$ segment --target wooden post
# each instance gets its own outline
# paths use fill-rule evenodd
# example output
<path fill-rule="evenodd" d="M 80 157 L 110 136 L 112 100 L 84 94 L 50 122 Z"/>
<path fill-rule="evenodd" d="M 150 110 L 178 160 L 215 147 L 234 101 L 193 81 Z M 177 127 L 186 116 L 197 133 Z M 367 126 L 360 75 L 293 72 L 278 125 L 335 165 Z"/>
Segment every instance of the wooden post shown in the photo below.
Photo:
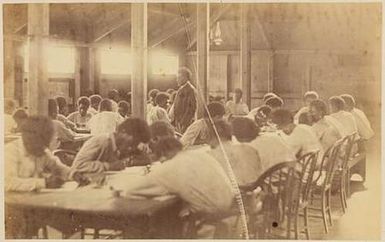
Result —
<path fill-rule="evenodd" d="M 4 38 L 4 80 L 3 84 L 4 92 L 4 97 L 7 98 L 14 99 L 15 97 L 15 68 L 16 54 L 16 50 L 14 42 L 11 38 Z"/>
<path fill-rule="evenodd" d="M 74 82 L 75 88 L 74 98 L 75 104 L 81 94 L 81 84 L 82 80 L 81 71 L 81 54 L 82 50 L 81 47 L 76 47 L 75 50 L 75 75 L 74 79 L 75 83 Z"/>
<path fill-rule="evenodd" d="M 207 84 L 209 73 L 208 74 L 209 68 L 208 66 L 209 62 L 209 16 L 210 11 L 209 7 L 209 3 L 198 3 L 197 6 L 197 69 L 196 73 L 197 77 L 198 105 L 198 118 L 202 117 L 205 103 L 207 102 L 208 91 L 207 90 Z"/>
<path fill-rule="evenodd" d="M 268 92 L 274 92 L 274 53 L 275 52 L 271 51 L 269 56 L 268 65 Z"/>
<path fill-rule="evenodd" d="M 95 94 L 95 76 L 96 64 L 95 60 L 96 56 L 95 48 L 88 48 L 89 54 L 89 60 L 88 64 L 89 64 L 88 72 L 89 82 L 89 86 L 90 90 L 92 90 Z"/>
<path fill-rule="evenodd" d="M 241 38 L 240 45 L 240 72 L 241 88 L 243 91 L 243 100 L 250 108 L 251 102 L 251 45 L 250 30 L 249 17 L 248 19 L 250 5 L 246 4 L 240 4 L 240 29 L 241 33 L 240 34 Z"/>
<path fill-rule="evenodd" d="M 147 3 L 131 3 L 131 39 L 132 61 L 131 88 L 132 94 L 131 100 L 132 106 L 132 112 L 133 116 L 145 119 L 146 115 L 146 108 L 147 86 L 147 52 Z"/>
<path fill-rule="evenodd" d="M 28 27 L 29 61 L 28 88 L 28 105 L 29 113 L 32 114 L 48 115 L 48 82 L 47 59 L 47 48 L 49 36 L 49 3 L 40 3 L 38 4 L 28 4 Z"/>

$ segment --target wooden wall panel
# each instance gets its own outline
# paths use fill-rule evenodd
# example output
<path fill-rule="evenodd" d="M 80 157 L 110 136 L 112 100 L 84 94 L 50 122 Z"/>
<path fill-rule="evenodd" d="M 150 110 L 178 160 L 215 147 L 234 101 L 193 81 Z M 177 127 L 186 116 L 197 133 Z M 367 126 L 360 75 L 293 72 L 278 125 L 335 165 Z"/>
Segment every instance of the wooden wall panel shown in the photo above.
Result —
<path fill-rule="evenodd" d="M 228 56 L 226 55 L 212 55 L 214 56 L 210 56 L 209 71 L 208 89 L 209 95 L 226 97 L 227 87 L 227 66 Z"/>

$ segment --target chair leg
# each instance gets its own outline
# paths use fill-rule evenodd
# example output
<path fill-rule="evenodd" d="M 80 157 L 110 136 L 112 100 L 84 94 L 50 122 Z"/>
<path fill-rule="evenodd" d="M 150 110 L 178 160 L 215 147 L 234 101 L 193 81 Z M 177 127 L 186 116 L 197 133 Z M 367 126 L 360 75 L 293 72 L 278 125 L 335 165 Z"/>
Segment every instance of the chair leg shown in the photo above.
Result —
<path fill-rule="evenodd" d="M 286 239 L 290 239 L 291 237 L 291 217 L 290 214 L 287 218 L 287 234 Z"/>
<path fill-rule="evenodd" d="M 299 236 L 298 225 L 298 212 L 293 216 L 295 216 L 294 219 L 294 230 L 295 240 L 298 240 Z"/>
<path fill-rule="evenodd" d="M 85 229 L 83 228 L 81 228 L 80 233 L 80 237 L 81 239 L 85 239 Z"/>
<path fill-rule="evenodd" d="M 93 238 L 95 239 L 99 239 L 99 229 L 94 229 L 94 234 Z"/>
<path fill-rule="evenodd" d="M 48 235 L 47 226 L 43 226 L 42 229 L 42 233 L 43 239 L 48 239 Z"/>
<path fill-rule="evenodd" d="M 322 195 L 322 216 L 324 225 L 325 233 L 328 233 L 328 228 L 326 216 L 326 191 L 324 191 Z"/>
<path fill-rule="evenodd" d="M 327 193 L 327 209 L 329 220 L 330 226 L 334 225 L 332 223 L 331 208 L 331 190 L 329 189 Z"/>
<path fill-rule="evenodd" d="M 306 239 L 309 240 L 310 240 L 309 222 L 308 221 L 308 209 L 306 206 L 304 209 L 304 223 L 305 229 Z"/>
<path fill-rule="evenodd" d="M 345 180 L 342 176 L 340 183 L 340 192 L 339 192 L 342 211 L 344 214 L 345 212 L 345 201 L 344 197 L 345 191 L 345 187 L 344 189 L 345 185 L 345 183 L 344 185 Z"/>
<path fill-rule="evenodd" d="M 351 175 L 350 168 L 347 169 L 346 178 L 346 183 L 345 198 L 345 204 L 346 202 L 346 197 L 350 197 L 351 193 L 350 195 L 350 181 Z"/>

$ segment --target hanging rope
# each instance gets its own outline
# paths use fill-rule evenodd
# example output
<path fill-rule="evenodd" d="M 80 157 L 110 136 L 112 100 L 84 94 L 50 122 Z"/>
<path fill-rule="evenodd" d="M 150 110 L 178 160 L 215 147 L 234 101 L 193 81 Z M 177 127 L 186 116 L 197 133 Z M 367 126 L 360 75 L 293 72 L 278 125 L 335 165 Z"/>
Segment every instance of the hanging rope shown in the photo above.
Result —
<path fill-rule="evenodd" d="M 208 116 L 211 125 L 214 131 L 219 144 L 221 150 L 224 156 L 227 171 L 233 190 L 237 204 L 240 214 L 242 226 L 242 235 L 245 239 L 249 239 L 248 226 L 245 209 L 238 183 L 230 163 L 229 158 L 221 140 L 218 133 L 213 120 L 205 102 L 204 94 L 200 91 L 201 89 L 198 78 L 197 67 L 194 59 L 192 60 L 193 66 L 196 77 L 197 82 L 196 83 L 197 87 L 198 97 L 203 105 L 204 108 Z M 181 4 L 178 4 L 180 15 L 182 19 L 184 26 L 187 39 L 189 46 L 191 43 L 191 37 L 190 32 L 187 25 L 187 21 L 182 8 Z M 223 5 L 221 2 L 221 8 Z"/>

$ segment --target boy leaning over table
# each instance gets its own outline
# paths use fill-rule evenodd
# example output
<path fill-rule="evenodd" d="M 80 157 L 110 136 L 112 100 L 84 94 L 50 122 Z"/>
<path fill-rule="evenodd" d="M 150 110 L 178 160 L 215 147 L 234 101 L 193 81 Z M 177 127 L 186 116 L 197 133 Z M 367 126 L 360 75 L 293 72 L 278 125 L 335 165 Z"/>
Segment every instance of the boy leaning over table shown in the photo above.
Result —
<path fill-rule="evenodd" d="M 128 118 L 118 126 L 115 132 L 108 134 L 103 134 L 95 136 L 86 141 L 76 156 L 71 168 L 83 174 L 101 174 L 106 171 L 118 171 L 123 170 L 126 166 L 145 165 L 152 163 L 146 154 L 146 148 L 151 136 L 148 125 L 145 121 L 138 118 Z"/>
<path fill-rule="evenodd" d="M 85 185 L 90 182 L 78 172 L 71 172 L 70 168 L 61 163 L 59 159 L 52 154 L 48 148 L 53 135 L 54 130 L 52 121 L 48 117 L 40 116 L 29 116 L 26 120 L 21 129 L 22 138 L 7 144 L 5 147 L 5 191 L 10 192 L 14 191 L 21 192 L 30 192 L 37 191 L 44 188 L 60 188 L 66 180 L 74 180 L 81 185 Z M 44 224 L 34 221 L 32 231 L 26 231 L 23 225 L 27 223 L 26 219 L 22 211 L 11 209 L 6 209 L 7 214 L 6 227 L 6 238 L 28 238 L 36 235 L 38 230 Z"/>
<path fill-rule="evenodd" d="M 9 143 L 5 147 L 5 191 L 35 191 L 44 188 L 60 188 L 66 180 L 74 180 L 83 185 L 89 181 L 77 172 L 71 172 L 69 167 L 60 162 L 59 158 L 53 155 L 48 148 L 54 133 L 53 123 L 48 117 L 38 116 L 30 116 L 24 123 L 21 130 L 22 138 Z"/>
<path fill-rule="evenodd" d="M 180 143 L 173 147 L 172 143 L 167 143 L 170 145 L 164 145 L 165 140 L 162 142 L 152 142 L 151 148 L 161 154 L 173 154 L 171 155 L 166 155 L 167 160 L 163 160 L 162 165 L 154 166 L 147 175 L 135 177 L 135 182 L 127 182 L 122 188 L 126 197 L 133 198 L 152 198 L 165 195 L 175 195 L 181 198 L 185 205 L 179 214 L 180 218 L 184 221 L 192 216 L 198 216 L 207 217 L 222 215 L 230 209 L 233 203 L 234 194 L 231 183 L 225 171 L 219 162 L 209 153 L 210 149 L 200 149 L 180 151 L 181 147 Z M 202 223 L 197 232 L 198 238 L 213 238 L 216 228 L 211 225 L 212 224 Z M 168 136 L 160 139 L 168 139 L 172 136 Z M 172 152 L 175 150 L 179 150 L 179 152 Z"/>

